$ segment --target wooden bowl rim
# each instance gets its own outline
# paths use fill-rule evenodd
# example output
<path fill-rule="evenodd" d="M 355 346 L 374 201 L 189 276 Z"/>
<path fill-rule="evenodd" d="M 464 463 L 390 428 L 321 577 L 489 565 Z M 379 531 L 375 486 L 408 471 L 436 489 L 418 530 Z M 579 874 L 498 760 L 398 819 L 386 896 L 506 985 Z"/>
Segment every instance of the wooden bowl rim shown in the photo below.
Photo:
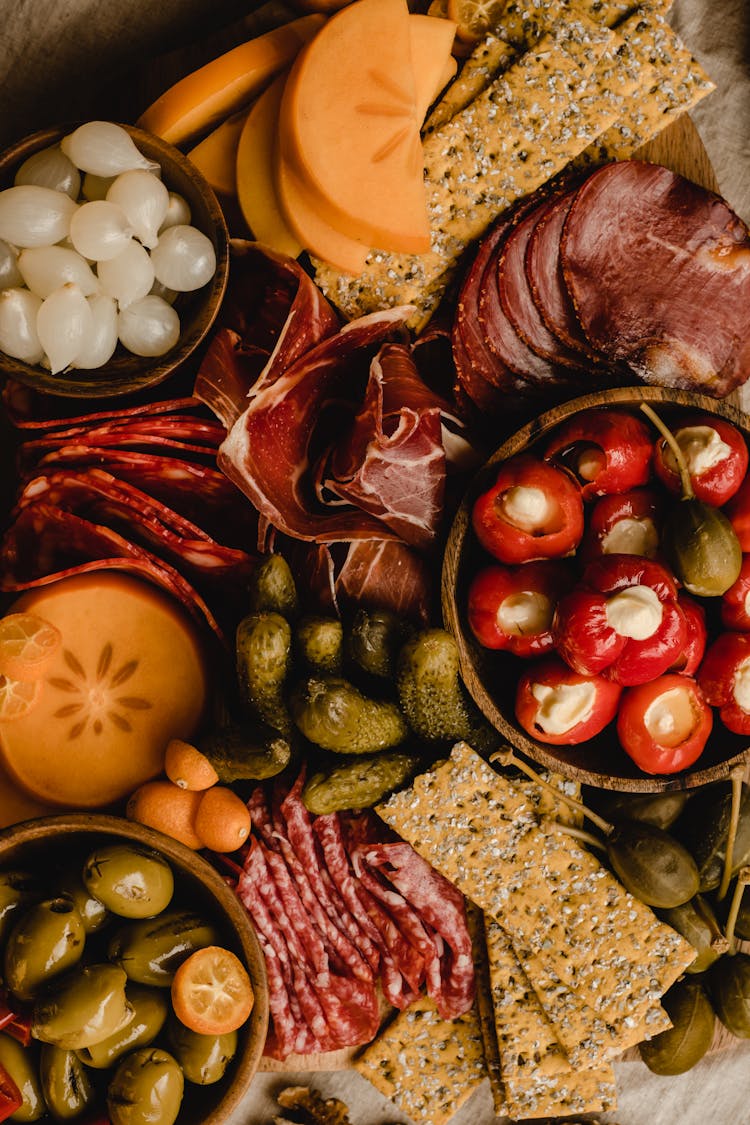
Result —
<path fill-rule="evenodd" d="M 458 574 L 463 550 L 471 533 L 471 510 L 478 484 L 494 466 L 527 448 L 563 421 L 581 411 L 595 407 L 619 405 L 633 407 L 642 401 L 688 408 L 717 415 L 739 426 L 750 443 L 750 418 L 732 404 L 688 391 L 660 387 L 635 385 L 592 392 L 557 405 L 521 427 L 503 442 L 474 476 L 455 515 L 445 547 L 441 577 L 441 604 L 444 624 L 454 637 L 458 646 L 460 671 L 464 684 L 482 713 L 512 746 L 540 765 L 588 786 L 626 792 L 655 793 L 692 789 L 727 778 L 736 767 L 750 760 L 750 747 L 713 766 L 693 768 L 676 774 L 627 777 L 597 772 L 566 762 L 562 753 L 557 757 L 554 748 L 532 739 L 506 718 L 475 670 L 471 642 L 466 635 L 456 594 Z"/>
<path fill-rule="evenodd" d="M 143 844 L 162 854 L 176 866 L 180 874 L 200 881 L 216 901 L 239 942 L 255 994 L 255 1001 L 248 1023 L 244 1043 L 240 1032 L 241 1046 L 230 1082 L 219 1101 L 201 1121 L 201 1125 L 223 1125 L 243 1100 L 258 1069 L 265 1044 L 269 1020 L 269 997 L 264 955 L 250 917 L 233 891 L 205 858 L 172 838 L 141 824 L 114 815 L 94 813 L 73 813 L 48 816 L 23 821 L 0 830 L 0 865 L 10 847 L 21 847 L 27 844 L 43 841 L 51 835 L 98 834 L 115 836 Z"/>
<path fill-rule="evenodd" d="M 213 190 L 203 175 L 181 151 L 160 137 L 128 123 L 113 122 L 128 132 L 137 145 L 151 150 L 151 158 L 169 161 L 185 178 L 193 183 L 207 213 L 210 229 L 203 230 L 211 240 L 216 254 L 216 270 L 191 319 L 189 326 L 182 330 L 177 345 L 163 356 L 154 357 L 124 356 L 121 362 L 132 365 L 132 372 L 123 373 L 116 382 L 106 383 L 107 364 L 87 372 L 82 369 L 71 369 L 75 374 L 53 376 L 41 367 L 31 365 L 0 352 L 0 371 L 39 392 L 69 398 L 89 398 L 93 400 L 123 396 L 153 387 L 168 379 L 201 344 L 216 320 L 227 288 L 229 271 L 229 232 L 225 217 Z M 16 141 L 0 153 L 0 177 L 36 152 L 55 143 L 85 122 L 72 122 L 48 126 Z M 170 180 L 168 169 L 164 169 L 166 183 Z"/>

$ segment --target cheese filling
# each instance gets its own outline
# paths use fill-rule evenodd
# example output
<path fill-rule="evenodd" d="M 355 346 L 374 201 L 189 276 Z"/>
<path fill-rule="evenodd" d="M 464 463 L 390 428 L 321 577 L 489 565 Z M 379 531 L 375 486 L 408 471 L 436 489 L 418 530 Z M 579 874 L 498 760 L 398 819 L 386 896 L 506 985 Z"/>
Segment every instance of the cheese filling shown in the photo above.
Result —
<path fill-rule="evenodd" d="M 690 735 L 695 727 L 695 717 L 691 691 L 685 687 L 675 687 L 658 696 L 647 708 L 644 715 L 644 724 L 653 741 L 659 745 L 667 747 L 674 747 L 685 741 Z"/>
<path fill-rule="evenodd" d="M 521 530 L 533 534 L 544 533 L 550 520 L 556 513 L 556 506 L 543 489 L 532 486 L 517 485 L 510 488 L 501 495 L 500 504 L 503 515 L 507 522 Z"/>
<path fill-rule="evenodd" d="M 744 608 L 744 612 L 747 617 L 750 617 L 750 589 L 745 596 L 743 604 Z"/>
<path fill-rule="evenodd" d="M 524 636 L 542 633 L 549 628 L 553 615 L 553 605 L 547 596 L 537 591 L 522 591 L 509 596 L 502 601 L 497 612 L 497 622 L 501 631 L 510 636 Z"/>
<path fill-rule="evenodd" d="M 565 734 L 578 725 L 588 720 L 593 712 L 596 696 L 596 686 L 592 683 L 546 685 L 533 682 L 530 688 L 532 695 L 539 705 L 535 717 L 535 722 L 546 734 L 554 736 Z"/>
<path fill-rule="evenodd" d="M 663 608 L 655 591 L 647 586 L 635 585 L 624 589 L 608 598 L 606 606 L 606 619 L 608 624 L 618 635 L 637 640 L 644 640 L 652 636 L 658 629 L 662 622 Z"/>
<path fill-rule="evenodd" d="M 648 518 L 640 519 L 629 517 L 624 517 L 615 523 L 608 533 L 602 539 L 601 546 L 604 554 L 618 553 L 641 556 L 650 558 L 654 556 L 658 547 L 658 534 L 652 519 Z"/>
<path fill-rule="evenodd" d="M 743 711 L 750 712 L 750 657 L 746 657 L 738 666 L 735 672 L 733 681 L 732 692 L 734 698 L 737 704 Z"/>
<path fill-rule="evenodd" d="M 717 430 L 709 426 L 693 426 L 680 429 L 675 434 L 677 442 L 685 457 L 691 476 L 698 476 L 717 466 L 731 455 L 731 447 L 721 439 Z M 675 473 L 679 472 L 675 457 L 671 449 L 667 446 L 663 454 L 665 463 L 669 469 Z"/>

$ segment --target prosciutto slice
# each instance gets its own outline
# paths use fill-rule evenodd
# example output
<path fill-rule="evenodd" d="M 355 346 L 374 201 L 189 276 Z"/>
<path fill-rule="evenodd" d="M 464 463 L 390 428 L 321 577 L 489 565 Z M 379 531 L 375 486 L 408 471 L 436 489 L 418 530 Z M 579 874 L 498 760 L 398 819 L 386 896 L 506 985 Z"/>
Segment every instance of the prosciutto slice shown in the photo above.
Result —
<path fill-rule="evenodd" d="M 624 361 L 641 380 L 667 386 L 686 388 L 723 398 L 750 375 L 750 334 L 747 329 L 750 300 L 750 235 L 747 228 L 721 198 L 661 166 L 634 161 L 612 163 L 592 174 L 578 190 L 564 225 L 560 248 L 564 277 L 589 344 L 612 359 Z"/>
<path fill-rule="evenodd" d="M 256 392 L 273 383 L 281 374 L 321 341 L 339 330 L 339 318 L 315 284 L 297 262 L 257 243 L 233 239 L 231 280 L 220 316 L 219 325 L 203 360 L 195 383 L 194 394 L 211 409 L 229 430 L 244 411 L 248 394 L 253 387 Z"/>
<path fill-rule="evenodd" d="M 345 540 L 393 538 L 385 524 L 359 509 L 327 511 L 315 498 L 311 468 L 310 446 L 322 409 L 337 396 L 350 394 L 365 363 L 365 372 L 375 350 L 401 329 L 408 312 L 397 307 L 349 322 L 341 331 L 309 351 L 270 383 L 265 376 L 253 391 L 245 412 L 237 419 L 218 453 L 218 465 L 260 512 L 264 524 L 294 538 L 322 543 Z M 267 539 L 262 529 L 258 548 L 263 550 Z"/>
<path fill-rule="evenodd" d="M 354 420 L 348 439 L 337 442 L 318 470 L 319 494 L 323 500 L 330 494 L 377 517 L 408 544 L 426 550 L 435 540 L 442 516 L 445 487 L 446 459 L 442 439 L 442 413 L 449 408 L 422 382 L 408 348 L 401 344 L 385 344 L 372 361 L 363 405 Z"/>
<path fill-rule="evenodd" d="M 323 611 L 338 614 L 357 605 L 373 609 L 386 609 L 415 621 L 426 623 L 429 613 L 432 591 L 432 577 L 425 559 L 400 540 L 356 540 L 347 544 L 311 546 L 290 554 L 296 572 L 305 577 L 305 583 Z"/>

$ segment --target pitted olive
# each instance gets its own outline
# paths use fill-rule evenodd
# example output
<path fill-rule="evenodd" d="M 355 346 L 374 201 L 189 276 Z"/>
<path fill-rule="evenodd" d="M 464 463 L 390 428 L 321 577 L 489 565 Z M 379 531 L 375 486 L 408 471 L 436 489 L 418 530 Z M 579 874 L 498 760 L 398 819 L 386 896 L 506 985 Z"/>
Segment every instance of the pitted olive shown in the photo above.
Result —
<path fill-rule="evenodd" d="M 87 890 L 78 871 L 66 871 L 57 885 L 59 892 L 71 898 L 81 916 L 86 934 L 95 933 L 102 929 L 110 918 L 110 914 L 104 904 Z"/>
<path fill-rule="evenodd" d="M 176 1059 L 166 1051 L 156 1048 L 143 1048 L 130 1054 L 120 1063 L 108 1089 L 107 1102 L 112 1125 L 173 1125 L 181 1106 L 184 1084 L 182 1071 Z"/>
<path fill-rule="evenodd" d="M 163 913 L 156 918 L 138 921 L 123 926 L 113 935 L 108 948 L 108 957 L 125 971 L 129 979 L 146 985 L 169 986 L 179 965 L 198 949 L 220 942 L 214 928 L 198 915 L 188 911 L 171 910 Z"/>
<path fill-rule="evenodd" d="M 39 1075 L 43 1094 L 49 1111 L 53 1117 L 60 1121 L 72 1120 L 80 1116 L 94 1102 L 96 1095 L 95 1088 L 81 1061 L 73 1051 L 44 1043 L 40 1054 Z"/>
<path fill-rule="evenodd" d="M 46 900 L 33 906 L 21 916 L 11 930 L 4 952 L 4 978 L 9 989 L 21 999 L 31 999 L 49 980 L 78 963 L 83 953 L 85 941 L 85 931 L 83 921 L 72 900 L 67 895 L 58 898 Z"/>
<path fill-rule="evenodd" d="M 158 853 L 146 848 L 125 844 L 113 844 L 100 847 L 89 856 L 84 865 L 83 878 L 86 888 L 114 914 L 129 918 L 149 918 L 161 913 L 171 901 L 174 889 L 174 881 L 171 867 Z"/>
<path fill-rule="evenodd" d="M 127 1024 L 112 1035 L 102 1041 L 82 1049 L 78 1053 L 80 1060 L 88 1066 L 98 1069 L 102 1069 L 112 1066 L 128 1051 L 148 1045 L 156 1038 L 165 1023 L 169 1009 L 168 995 L 165 990 L 128 983 L 125 990 L 127 999 L 133 1010 L 133 1016 Z"/>
<path fill-rule="evenodd" d="M 639 1050 L 646 1065 L 655 1073 L 662 1075 L 677 1075 L 686 1072 L 702 1058 L 710 1047 L 714 1035 L 715 1017 L 711 1004 L 701 983 L 695 977 L 682 979 L 666 993 L 661 1000 L 674 1026 L 640 1044 Z"/>
<path fill-rule="evenodd" d="M 750 955 L 740 952 L 734 955 L 721 958 L 712 968 L 709 975 L 709 985 L 714 1008 L 720 1020 L 729 1031 L 738 1038 L 750 1038 Z"/>
<path fill-rule="evenodd" d="M 0 945 L 4 942 L 12 926 L 18 918 L 22 909 L 43 897 L 43 892 L 38 877 L 26 871 L 20 870 L 11 870 L 0 873 Z"/>
<path fill-rule="evenodd" d="M 108 964 L 96 964 L 77 969 L 52 985 L 37 1002 L 34 1008 L 32 1033 L 37 1039 L 68 1049 L 75 1050 L 91 1046 L 113 1035 L 132 1018 L 132 1009 L 126 999 L 125 988 L 127 978 L 123 970 L 117 966 Z"/>
<path fill-rule="evenodd" d="M 42 1117 L 46 1109 L 37 1067 L 38 1052 L 35 1047 L 24 1048 L 20 1043 L 4 1033 L 0 1033 L 0 1062 L 17 1086 L 23 1098 L 23 1104 L 12 1116 L 12 1120 L 22 1122 L 33 1122 Z"/>
<path fill-rule="evenodd" d="M 237 1031 L 221 1035 L 204 1035 L 193 1031 L 176 1019 L 172 1019 L 167 1030 L 170 1044 L 187 1080 L 200 1085 L 207 1085 L 220 1081 L 237 1050 Z"/>

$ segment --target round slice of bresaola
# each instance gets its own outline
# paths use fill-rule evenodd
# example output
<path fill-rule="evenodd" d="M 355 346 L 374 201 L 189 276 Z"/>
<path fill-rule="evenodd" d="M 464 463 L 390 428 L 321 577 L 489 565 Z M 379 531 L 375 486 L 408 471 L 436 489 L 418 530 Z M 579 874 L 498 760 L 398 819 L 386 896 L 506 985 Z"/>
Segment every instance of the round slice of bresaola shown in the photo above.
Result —
<path fill-rule="evenodd" d="M 750 375 L 750 333 L 746 330 L 750 296 L 750 237 L 744 224 L 720 197 L 658 165 L 630 161 L 611 164 L 595 172 L 578 190 L 563 229 L 560 247 L 564 276 L 582 326 L 591 344 L 612 358 L 626 362 L 633 372 L 645 382 L 700 391 L 718 398 L 727 395 Z"/>
<path fill-rule="evenodd" d="M 528 278 L 526 265 L 528 248 L 533 233 L 555 205 L 554 199 L 543 203 L 521 218 L 504 240 L 503 248 L 497 263 L 496 283 L 503 309 L 521 340 L 538 356 L 560 366 L 580 369 L 584 360 L 581 352 L 572 350 L 553 334 L 543 320 L 537 307 Z"/>
<path fill-rule="evenodd" d="M 602 359 L 601 355 L 593 349 L 586 338 L 576 315 L 576 311 L 566 286 L 560 259 L 560 241 L 564 223 L 576 193 L 571 191 L 542 207 L 528 241 L 525 262 L 526 276 L 535 306 L 546 327 L 561 343 L 587 360 Z"/>

